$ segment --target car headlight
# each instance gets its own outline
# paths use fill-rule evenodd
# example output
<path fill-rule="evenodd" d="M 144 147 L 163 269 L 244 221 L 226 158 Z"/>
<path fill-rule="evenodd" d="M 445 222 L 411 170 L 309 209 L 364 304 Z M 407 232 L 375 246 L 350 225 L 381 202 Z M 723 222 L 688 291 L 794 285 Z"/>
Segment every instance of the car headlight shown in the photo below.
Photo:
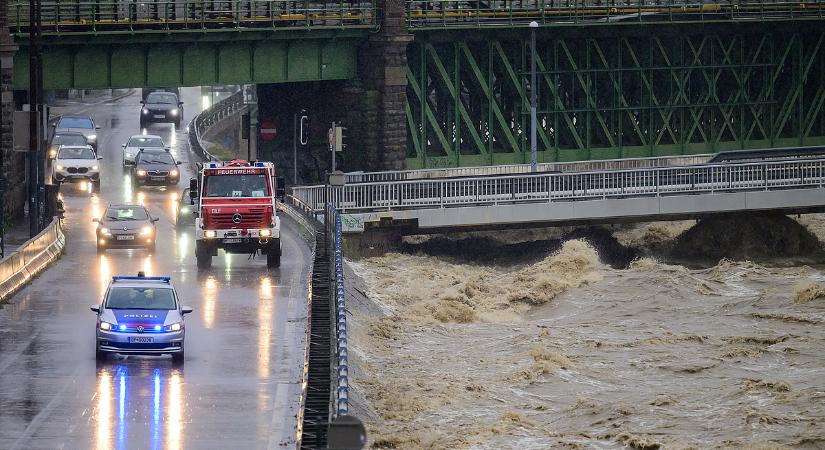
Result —
<path fill-rule="evenodd" d="M 139 177 L 143 177 L 147 175 L 147 172 L 144 170 L 139 170 L 138 169 L 137 174 Z"/>
<path fill-rule="evenodd" d="M 172 111 L 170 112 L 172 116 L 177 116 L 179 112 L 179 110 L 177 109 L 172 109 L 174 110 L 170 110 Z"/>
<path fill-rule="evenodd" d="M 96 140 L 97 137 L 96 134 L 92 134 L 88 136 L 87 139 L 88 140 L 92 141 Z"/>
<path fill-rule="evenodd" d="M 64 170 L 64 166 L 59 164 L 55 166 L 55 169 L 60 171 Z"/>
<path fill-rule="evenodd" d="M 207 238 L 215 238 L 216 236 L 216 232 L 213 230 L 207 230 L 204 232 L 204 236 Z"/>
<path fill-rule="evenodd" d="M 113 328 L 113 324 L 107 322 L 101 321 L 99 325 L 99 328 L 102 330 L 110 330 Z"/>
<path fill-rule="evenodd" d="M 265 229 L 261 229 L 259 235 L 262 237 L 268 237 L 272 235 L 271 230 Z"/>
<path fill-rule="evenodd" d="M 174 169 L 170 171 L 170 175 L 173 177 L 177 177 L 179 175 L 179 171 L 175 169 Z"/>
<path fill-rule="evenodd" d="M 99 230 L 101 234 L 106 235 L 110 235 L 111 233 L 111 232 L 108 228 L 104 227 L 101 227 Z"/>
<path fill-rule="evenodd" d="M 143 236 L 148 236 L 152 234 L 153 232 L 152 226 L 146 225 L 142 227 L 141 230 L 140 234 Z"/>
<path fill-rule="evenodd" d="M 99 169 L 99 165 L 93 165 L 91 168 L 92 171 L 98 171 Z"/>
<path fill-rule="evenodd" d="M 127 157 L 131 157 L 132 155 L 132 153 L 128 152 L 126 152 L 125 155 Z"/>
<path fill-rule="evenodd" d="M 169 325 L 166 327 L 167 331 L 180 331 L 182 327 L 181 323 L 174 323 L 170 325 Z"/>
<path fill-rule="evenodd" d="M 144 108 L 143 107 L 142 112 L 144 115 L 149 114 L 149 110 L 147 108 Z"/>
<path fill-rule="evenodd" d="M 55 149 L 50 149 L 49 152 L 49 157 L 51 158 L 55 158 L 57 154 L 57 150 Z"/>

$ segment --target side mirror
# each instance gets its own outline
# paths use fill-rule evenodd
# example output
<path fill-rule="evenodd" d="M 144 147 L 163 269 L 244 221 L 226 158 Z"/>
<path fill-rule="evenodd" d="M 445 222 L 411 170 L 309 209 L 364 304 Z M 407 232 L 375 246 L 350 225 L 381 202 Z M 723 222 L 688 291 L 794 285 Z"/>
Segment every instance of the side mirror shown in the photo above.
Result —
<path fill-rule="evenodd" d="M 92 218 L 92 222 L 97 223 L 101 222 L 100 221 L 100 219 L 98 218 Z"/>
<path fill-rule="evenodd" d="M 152 222 L 154 223 L 159 221 L 159 218 L 152 218 L 151 221 Z"/>
<path fill-rule="evenodd" d="M 285 196 L 285 178 L 283 177 L 275 177 L 276 194 L 276 198 L 279 200 L 283 201 L 283 200 Z"/>
<path fill-rule="evenodd" d="M 184 101 L 183 103 L 182 101 L 178 103 L 178 106 L 181 107 L 184 105 Z"/>
<path fill-rule="evenodd" d="M 175 164 L 176 165 L 178 166 L 182 164 L 181 163 L 180 161 L 176 161 Z"/>
<path fill-rule="evenodd" d="M 90 305 L 90 310 L 96 313 L 99 313 L 100 311 L 100 305 L 98 304 L 93 304 L 95 305 Z"/>
<path fill-rule="evenodd" d="M 145 101 L 143 100 L 141 100 L 140 103 L 141 105 L 145 105 Z"/>
<path fill-rule="evenodd" d="M 125 142 L 123 145 L 122 143 L 122 148 L 126 148 L 127 146 L 127 145 Z"/>
<path fill-rule="evenodd" d="M 168 146 L 164 148 L 165 150 L 165 151 L 169 152 L 171 149 L 171 147 L 168 147 Z"/>
<path fill-rule="evenodd" d="M 101 128 L 101 126 L 95 126 L 95 127 L 96 130 L 100 130 Z"/>
<path fill-rule="evenodd" d="M 181 314 L 185 315 L 186 314 L 192 313 L 193 311 L 192 307 L 188 306 L 182 306 L 181 310 Z"/>
<path fill-rule="evenodd" d="M 97 158 L 98 160 L 102 160 L 103 158 L 103 156 L 98 156 Z"/>

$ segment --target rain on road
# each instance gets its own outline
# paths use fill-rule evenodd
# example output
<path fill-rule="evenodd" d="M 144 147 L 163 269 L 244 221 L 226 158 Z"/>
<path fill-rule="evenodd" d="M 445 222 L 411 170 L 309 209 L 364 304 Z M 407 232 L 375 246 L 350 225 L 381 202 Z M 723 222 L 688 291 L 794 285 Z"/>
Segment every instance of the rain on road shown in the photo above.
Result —
<path fill-rule="evenodd" d="M 181 184 L 175 188 L 133 192 L 128 173 L 122 170 L 121 145 L 138 130 L 139 91 L 125 98 L 93 105 L 79 105 L 63 111 L 90 114 L 102 128 L 99 137 L 102 171 L 101 195 L 92 196 L 71 185 L 62 187 L 66 208 L 67 247 L 64 257 L 0 308 L 0 448 L 226 448 L 273 448 L 294 441 L 306 323 L 306 279 L 309 269 L 309 249 L 290 225 L 282 220 L 283 259 L 281 268 L 267 271 L 264 258 L 249 260 L 248 255 L 218 255 L 211 270 L 198 272 L 195 264 L 192 226 L 175 229 L 176 199 L 192 174 L 191 162 L 198 158 L 189 152 L 185 133 L 168 125 L 154 125 L 146 131 L 164 138 L 176 159 L 183 161 Z M 195 309 L 187 318 L 186 364 L 175 366 L 169 357 L 117 356 L 96 364 L 94 353 L 95 316 L 88 306 L 99 302 L 112 275 L 133 275 L 141 269 L 149 275 L 171 275 L 183 303 Z M 144 250 L 111 250 L 100 256 L 96 254 L 93 217 L 98 217 L 107 204 L 141 201 L 158 218 L 158 252 L 151 256 Z M 187 109 L 184 123 L 191 119 L 200 100 L 196 89 L 182 90 Z"/>

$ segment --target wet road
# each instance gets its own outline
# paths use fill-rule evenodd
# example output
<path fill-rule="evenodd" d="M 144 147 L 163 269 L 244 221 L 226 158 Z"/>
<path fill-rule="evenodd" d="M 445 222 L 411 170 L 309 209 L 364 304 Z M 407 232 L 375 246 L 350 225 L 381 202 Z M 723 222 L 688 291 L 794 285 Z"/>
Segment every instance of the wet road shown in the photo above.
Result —
<path fill-rule="evenodd" d="M 217 256 L 211 270 L 199 273 L 195 266 L 193 234 L 189 228 L 175 230 L 175 195 L 187 184 L 191 173 L 190 156 L 184 133 L 166 125 L 151 126 L 147 132 L 162 135 L 177 159 L 183 161 L 181 183 L 176 189 L 155 189 L 136 195 L 131 189 L 128 175 L 122 171 L 121 144 L 138 131 L 139 92 L 115 102 L 61 109 L 89 113 L 103 129 L 99 133 L 103 176 L 100 198 L 64 185 L 68 244 L 63 258 L 0 308 L 0 448 L 125 448 L 132 449 L 223 448 L 281 448 L 294 439 L 306 316 L 306 278 L 310 251 L 293 229 L 282 230 L 284 254 L 281 269 L 267 271 L 264 259 L 249 260 L 246 255 Z M 115 357 L 98 364 L 94 356 L 95 317 L 88 305 L 98 303 L 112 274 L 134 274 L 141 269 L 150 275 L 171 275 L 184 304 L 195 308 L 187 318 L 186 362 L 180 366 L 173 365 L 169 357 Z M 158 253 L 152 257 L 143 250 L 112 250 L 101 256 L 96 255 L 92 217 L 97 217 L 109 202 L 135 201 L 141 199 L 153 215 L 158 218 Z M 200 104 L 198 89 L 184 89 L 183 99 L 186 103 L 186 124 Z"/>

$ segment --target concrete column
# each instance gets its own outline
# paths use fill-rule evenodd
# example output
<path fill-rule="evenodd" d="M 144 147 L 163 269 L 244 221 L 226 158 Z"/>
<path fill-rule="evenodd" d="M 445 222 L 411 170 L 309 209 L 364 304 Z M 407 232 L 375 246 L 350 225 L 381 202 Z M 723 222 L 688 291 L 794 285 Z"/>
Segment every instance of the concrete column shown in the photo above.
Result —
<path fill-rule="evenodd" d="M 378 130 L 375 148 L 365 148 L 371 170 L 399 170 L 405 167 L 407 147 L 407 124 L 405 110 L 407 100 L 406 93 L 407 46 L 414 37 L 406 30 L 405 17 L 405 4 L 403 0 L 379 0 L 379 10 L 384 14 L 381 18 L 381 31 L 370 38 L 359 54 L 359 65 L 365 90 L 375 92 L 374 103 L 368 106 L 377 112 L 374 125 Z"/>
<path fill-rule="evenodd" d="M 10 35 L 7 23 L 7 11 L 6 7 L 0 7 L 0 149 L 3 159 L 3 174 L 6 179 L 6 189 L 5 202 L 6 218 L 9 219 L 22 216 L 25 199 L 25 160 L 22 153 L 14 153 L 12 149 L 12 119 L 15 106 L 12 86 L 13 64 L 13 56 L 17 49 Z"/>

